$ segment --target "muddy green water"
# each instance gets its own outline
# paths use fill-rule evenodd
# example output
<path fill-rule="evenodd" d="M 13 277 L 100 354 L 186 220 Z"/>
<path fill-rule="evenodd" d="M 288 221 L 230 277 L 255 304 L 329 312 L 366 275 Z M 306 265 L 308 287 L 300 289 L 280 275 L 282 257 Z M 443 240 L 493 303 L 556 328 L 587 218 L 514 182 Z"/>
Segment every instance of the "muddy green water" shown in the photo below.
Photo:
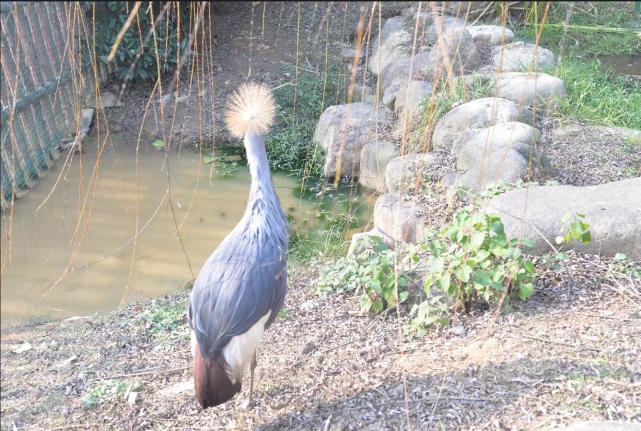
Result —
<path fill-rule="evenodd" d="M 213 250 L 240 219 L 246 204 L 250 180 L 248 168 L 240 166 L 230 178 L 210 174 L 211 166 L 201 162 L 198 153 L 189 149 L 170 153 L 171 195 L 184 249 L 181 245 L 172 213 L 166 199 L 167 179 L 164 151 L 153 148 L 149 143 L 142 145 L 137 160 L 133 145 L 106 146 L 99 158 L 96 143 L 88 139 L 85 151 L 68 162 L 61 158 L 27 194 L 15 202 L 12 216 L 8 210 L 2 213 L 1 326 L 23 323 L 36 318 L 62 318 L 118 308 L 121 304 L 174 292 L 192 277 L 186 254 L 195 275 Z M 274 180 L 282 206 L 295 223 L 310 229 L 318 228 L 319 203 L 299 197 L 300 185 L 295 178 L 275 174 Z M 97 160 L 100 160 L 97 181 L 92 179 Z M 113 136 L 114 141 L 136 138 Z"/>
<path fill-rule="evenodd" d="M 601 55 L 597 57 L 606 70 L 613 70 L 615 73 L 627 75 L 640 79 L 641 79 L 641 55 Z"/>

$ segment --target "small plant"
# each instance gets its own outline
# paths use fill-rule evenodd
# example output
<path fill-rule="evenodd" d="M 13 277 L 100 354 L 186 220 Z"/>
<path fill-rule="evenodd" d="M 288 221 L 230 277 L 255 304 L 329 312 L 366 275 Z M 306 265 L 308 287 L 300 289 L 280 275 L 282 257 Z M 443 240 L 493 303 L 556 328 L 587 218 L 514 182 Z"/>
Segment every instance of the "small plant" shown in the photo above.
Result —
<path fill-rule="evenodd" d="M 434 325 L 439 325 L 444 326 L 449 324 L 449 319 L 445 316 L 449 310 L 449 308 L 439 296 L 430 296 L 429 298 L 413 306 L 410 314 L 412 317 L 409 324 L 409 332 L 417 335 L 418 336 L 424 336 L 426 333 L 428 328 Z"/>
<path fill-rule="evenodd" d="M 277 317 L 280 320 L 286 320 L 290 318 L 291 316 L 291 311 L 285 308 L 281 308 L 283 309 L 279 310 Z"/>
<path fill-rule="evenodd" d="M 168 304 L 157 301 L 153 301 L 150 307 L 141 313 L 137 318 L 146 323 L 146 326 L 153 334 L 170 333 L 185 327 L 186 311 L 187 301 L 184 300 L 176 304 Z"/>
<path fill-rule="evenodd" d="M 641 263 L 632 261 L 628 256 L 623 253 L 617 253 L 614 257 L 612 262 L 608 266 L 608 272 L 614 272 L 629 275 L 632 279 L 641 280 Z"/>
<path fill-rule="evenodd" d="M 502 222 L 498 216 L 478 212 L 470 213 L 468 209 L 461 209 L 455 216 L 450 226 L 438 235 L 431 234 L 419 249 L 428 254 L 426 264 L 428 271 L 423 288 L 426 295 L 431 298 L 432 289 L 435 288 L 454 300 L 457 307 L 463 307 L 467 313 L 474 302 L 497 303 L 499 307 L 509 306 L 511 300 L 518 298 L 524 300 L 530 298 L 534 291 L 533 281 L 536 271 L 532 262 L 524 258 L 522 249 L 526 244 L 515 239 L 507 241 Z M 419 305 L 415 310 L 415 317 L 411 325 L 415 328 L 425 328 L 438 320 L 444 310 L 440 304 L 431 302 L 426 305 Z M 412 258 L 417 261 L 422 258 L 416 253 Z"/>
<path fill-rule="evenodd" d="M 128 382 L 123 380 L 114 379 L 116 380 L 109 380 L 101 381 L 88 392 L 83 399 L 83 406 L 87 409 L 92 409 L 97 407 L 105 402 L 121 396 L 125 399 L 130 392 L 139 392 L 144 387 L 141 381 Z"/>
<path fill-rule="evenodd" d="M 563 227 L 562 228 L 565 232 L 565 234 L 561 236 L 557 236 L 555 240 L 557 244 L 568 244 L 572 241 L 579 241 L 587 245 L 591 240 L 591 235 L 589 223 L 584 222 L 585 215 L 578 213 L 574 214 L 566 213 L 563 217 L 561 222 Z"/>
<path fill-rule="evenodd" d="M 361 311 L 378 313 L 397 304 L 397 296 L 400 302 L 407 300 L 409 293 L 408 289 L 409 279 L 403 272 L 395 271 L 395 263 L 398 256 L 377 236 L 363 241 L 362 246 L 357 253 L 339 259 L 331 265 L 322 268 L 320 276 L 316 284 L 319 293 L 338 292 L 352 292 L 360 294 Z"/>
<path fill-rule="evenodd" d="M 165 144 L 164 140 L 160 139 L 159 139 L 152 141 L 152 145 L 154 148 L 161 149 L 165 149 Z"/>
<path fill-rule="evenodd" d="M 203 162 L 206 164 L 214 164 L 215 168 L 215 173 L 220 176 L 224 177 L 228 177 L 232 176 L 240 165 L 240 161 L 235 159 L 230 159 L 230 157 L 225 155 L 214 155 L 209 149 L 203 156 Z"/>

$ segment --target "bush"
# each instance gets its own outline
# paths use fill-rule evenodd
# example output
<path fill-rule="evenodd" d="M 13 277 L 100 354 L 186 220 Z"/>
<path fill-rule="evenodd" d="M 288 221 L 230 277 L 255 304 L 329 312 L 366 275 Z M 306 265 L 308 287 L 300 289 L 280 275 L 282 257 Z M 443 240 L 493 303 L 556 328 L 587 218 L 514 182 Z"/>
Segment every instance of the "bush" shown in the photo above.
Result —
<path fill-rule="evenodd" d="M 456 299 L 468 312 L 473 301 L 480 300 L 487 302 L 495 301 L 500 297 L 506 295 L 508 299 L 517 296 L 523 300 L 529 298 L 533 292 L 532 282 L 535 272 L 532 262 L 523 258 L 522 251 L 524 244 L 516 240 L 507 240 L 501 220 L 498 216 L 480 213 L 470 213 L 465 209 L 458 212 L 449 228 L 438 237 L 429 239 L 425 245 L 430 254 L 428 261 L 429 272 L 424 284 L 425 289 L 434 286 Z"/>
<path fill-rule="evenodd" d="M 161 74 L 175 69 L 178 61 L 178 29 L 177 19 L 180 12 L 180 53 L 187 48 L 190 21 L 189 16 L 189 3 L 180 3 L 178 12 L 171 6 L 167 15 L 160 19 L 155 29 L 155 45 L 153 36 L 146 40 L 141 57 L 133 70 L 132 81 L 141 80 L 155 81 L 157 77 L 159 60 Z M 96 55 L 101 62 L 105 63 L 119 32 L 126 22 L 135 2 L 119 2 L 113 1 L 104 3 L 96 2 L 83 2 L 83 7 L 88 18 L 93 21 L 93 7 L 96 7 L 95 20 L 95 39 Z M 114 60 L 116 77 L 121 80 L 126 78 L 131 65 L 135 60 L 154 20 L 158 15 L 164 6 L 164 2 L 143 2 L 137 13 L 137 17 L 126 32 L 117 50 Z"/>
<path fill-rule="evenodd" d="M 315 178 L 321 178 L 324 158 L 320 148 L 316 147 L 312 141 L 317 122 L 325 108 L 334 104 L 339 82 L 337 68 L 332 66 L 325 78 L 303 69 L 299 69 L 298 86 L 286 85 L 274 92 L 278 107 L 274 129 L 266 136 L 266 146 L 272 168 L 276 170 L 283 170 L 304 178 L 310 177 Z M 289 76 L 294 77 L 296 72 L 290 69 Z"/>
<path fill-rule="evenodd" d="M 331 265 L 321 269 L 321 273 L 316 285 L 318 292 L 325 294 L 331 292 L 349 292 L 360 294 L 361 311 L 378 313 L 397 304 L 397 296 L 401 303 L 406 301 L 409 295 L 408 286 L 409 280 L 406 274 L 399 272 L 396 278 L 395 264 L 398 254 L 388 248 L 380 238 L 375 237 L 363 242 L 364 246 L 356 253 L 339 259 Z M 398 285 L 398 296 L 396 289 Z"/>

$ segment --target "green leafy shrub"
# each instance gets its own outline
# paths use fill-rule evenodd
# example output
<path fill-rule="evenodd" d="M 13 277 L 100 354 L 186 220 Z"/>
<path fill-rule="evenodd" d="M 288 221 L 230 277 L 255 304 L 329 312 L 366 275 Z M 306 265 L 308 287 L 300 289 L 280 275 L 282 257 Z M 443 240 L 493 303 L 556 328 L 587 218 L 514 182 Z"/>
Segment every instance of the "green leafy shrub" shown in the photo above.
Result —
<path fill-rule="evenodd" d="M 532 262 L 524 258 L 522 250 L 525 244 L 515 239 L 507 240 L 501 220 L 498 216 L 478 212 L 470 213 L 468 209 L 463 209 L 456 214 L 450 226 L 438 235 L 433 234 L 418 248 L 427 254 L 426 265 L 428 269 L 423 288 L 428 298 L 432 296 L 432 287 L 453 300 L 457 307 L 463 307 L 467 313 L 475 302 L 496 303 L 500 306 L 509 306 L 511 300 L 518 298 L 524 300 L 530 298 L 534 291 L 533 281 L 535 276 L 535 268 Z M 422 304 L 414 308 L 412 326 L 417 329 L 427 327 L 439 320 L 444 309 L 441 304 L 432 302 L 426 305 Z M 418 253 L 411 257 L 416 261 L 423 259 Z"/>
<path fill-rule="evenodd" d="M 160 19 L 155 29 L 155 44 L 153 36 L 146 38 L 155 19 L 163 8 L 165 2 L 143 2 L 137 13 L 136 17 L 125 34 L 116 52 L 114 60 L 116 77 L 122 81 L 126 78 L 131 65 L 135 60 L 140 50 L 141 44 L 144 43 L 142 54 L 133 70 L 132 81 L 141 80 L 155 81 L 157 77 L 159 60 L 161 74 L 175 69 L 178 61 L 178 52 L 183 53 L 187 46 L 189 29 L 189 3 L 177 3 L 179 12 L 174 7 L 170 7 L 167 15 Z M 83 2 L 83 7 L 88 18 L 92 21 L 95 7 L 95 39 L 96 55 L 101 62 L 107 63 L 107 58 L 118 35 L 127 20 L 135 2 L 112 2 Z M 180 14 L 180 48 L 178 33 L 178 13 Z"/>
<path fill-rule="evenodd" d="M 287 85 L 275 90 L 274 94 L 278 107 L 274 129 L 266 136 L 266 146 L 272 169 L 286 171 L 304 178 L 310 177 L 315 178 L 321 178 L 324 158 L 320 148 L 316 147 L 312 141 L 317 122 L 325 108 L 334 104 L 336 95 L 340 93 L 338 89 L 339 80 L 337 67 L 329 68 L 326 78 L 300 68 L 297 86 Z M 296 73 L 292 69 L 289 74 L 292 78 Z"/>
<path fill-rule="evenodd" d="M 375 237 L 362 242 L 362 246 L 358 252 L 338 260 L 331 265 L 323 267 L 315 286 L 320 293 L 339 292 L 349 292 L 360 294 L 361 311 L 378 313 L 397 304 L 397 296 L 401 303 L 406 301 L 409 295 L 409 279 L 407 275 L 400 271 L 396 275 L 395 264 L 398 257 L 393 250 L 389 249 L 380 238 Z"/>

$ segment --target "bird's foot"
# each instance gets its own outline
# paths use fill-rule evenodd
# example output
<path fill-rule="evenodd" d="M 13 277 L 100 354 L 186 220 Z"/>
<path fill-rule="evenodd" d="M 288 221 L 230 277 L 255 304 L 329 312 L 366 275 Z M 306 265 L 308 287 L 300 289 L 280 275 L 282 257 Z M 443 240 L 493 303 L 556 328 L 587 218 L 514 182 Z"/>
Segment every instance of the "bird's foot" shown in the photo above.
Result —
<path fill-rule="evenodd" d="M 241 408 L 244 410 L 249 411 L 253 409 L 254 405 L 255 404 L 253 400 L 249 399 L 248 399 L 242 403 Z"/>

